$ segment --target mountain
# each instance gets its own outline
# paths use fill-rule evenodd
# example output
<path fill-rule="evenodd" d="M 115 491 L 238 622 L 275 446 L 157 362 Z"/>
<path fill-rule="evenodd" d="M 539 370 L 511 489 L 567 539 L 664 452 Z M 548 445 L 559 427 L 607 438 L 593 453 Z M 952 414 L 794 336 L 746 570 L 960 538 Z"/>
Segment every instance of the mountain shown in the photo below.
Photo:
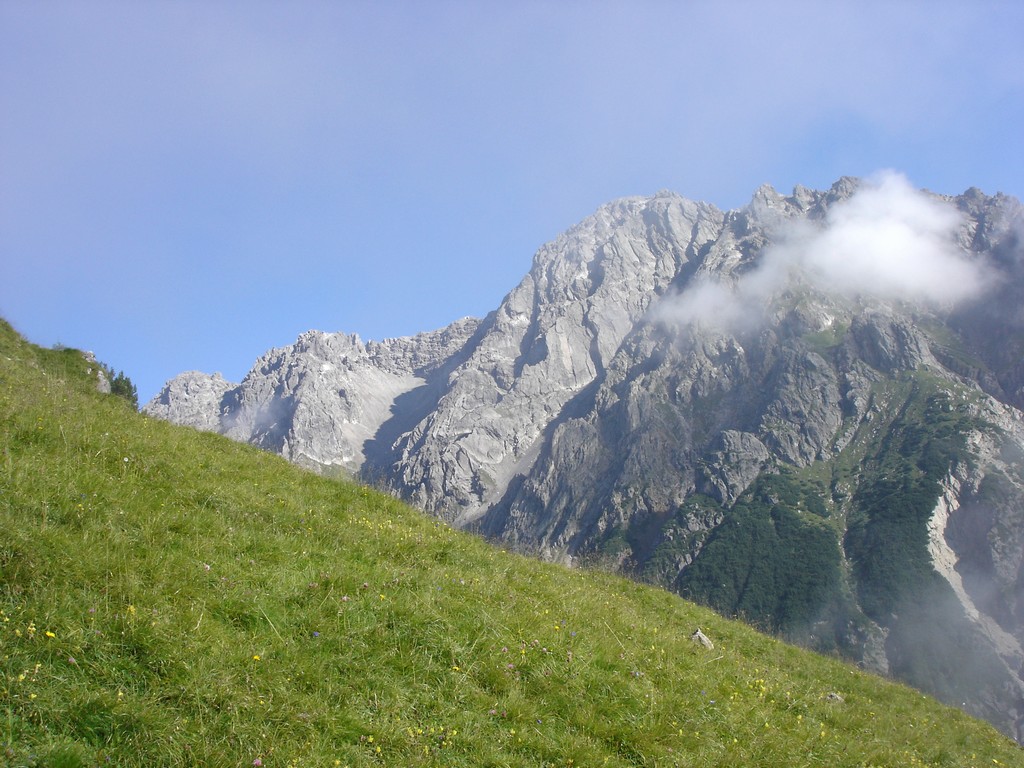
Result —
<path fill-rule="evenodd" d="M 1017 200 L 972 189 L 956 197 L 921 192 L 891 174 L 868 182 L 844 177 L 825 192 L 798 187 L 789 197 L 762 186 L 744 208 L 727 212 L 668 193 L 612 202 L 538 251 L 528 274 L 491 315 L 411 338 L 366 343 L 350 335 L 308 332 L 292 346 L 268 352 L 238 385 L 194 371 L 175 378 L 145 409 L 147 413 L 252 443 L 324 472 L 345 472 L 396 494 L 441 519 L 551 560 L 600 564 L 662 586 L 800 643 L 904 680 L 1022 737 L 1024 704 L 1024 211 Z"/>

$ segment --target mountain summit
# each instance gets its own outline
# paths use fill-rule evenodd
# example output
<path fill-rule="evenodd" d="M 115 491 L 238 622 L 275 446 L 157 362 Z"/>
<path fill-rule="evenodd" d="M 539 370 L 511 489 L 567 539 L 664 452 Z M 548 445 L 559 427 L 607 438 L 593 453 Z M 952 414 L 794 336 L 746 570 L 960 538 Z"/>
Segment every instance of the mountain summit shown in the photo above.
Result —
<path fill-rule="evenodd" d="M 613 201 L 538 251 L 524 280 L 483 320 L 463 319 L 440 331 L 377 342 L 314 330 L 262 357 L 239 385 L 195 371 L 175 377 L 144 409 L 149 414 L 258 445 L 322 472 L 341 471 L 389 489 L 435 516 L 553 560 L 604 563 L 819 650 L 838 653 L 935 694 L 1021 738 L 1024 721 L 1024 464 L 1024 210 L 1017 200 L 972 189 L 956 197 L 920 192 L 896 175 L 865 181 L 843 177 L 826 192 L 797 187 L 789 197 L 762 186 L 746 207 L 728 212 L 669 193 Z"/>

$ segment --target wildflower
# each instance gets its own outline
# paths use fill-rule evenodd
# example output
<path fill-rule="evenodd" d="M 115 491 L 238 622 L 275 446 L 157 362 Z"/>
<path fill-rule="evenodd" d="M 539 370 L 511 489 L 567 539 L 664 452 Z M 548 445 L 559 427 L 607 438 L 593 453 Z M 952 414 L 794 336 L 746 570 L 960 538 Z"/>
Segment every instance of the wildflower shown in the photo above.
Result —
<path fill-rule="evenodd" d="M 45 632 L 45 636 L 49 638 L 55 638 L 56 636 L 54 632 L 48 630 Z"/>
<path fill-rule="evenodd" d="M 252 657 L 252 660 L 257 662 L 261 660 L 261 659 L 260 655 L 256 654 L 255 653 Z"/>
<path fill-rule="evenodd" d="M 252 765 L 258 768 L 263 765 L 263 763 L 261 759 L 257 757 L 253 760 Z"/>

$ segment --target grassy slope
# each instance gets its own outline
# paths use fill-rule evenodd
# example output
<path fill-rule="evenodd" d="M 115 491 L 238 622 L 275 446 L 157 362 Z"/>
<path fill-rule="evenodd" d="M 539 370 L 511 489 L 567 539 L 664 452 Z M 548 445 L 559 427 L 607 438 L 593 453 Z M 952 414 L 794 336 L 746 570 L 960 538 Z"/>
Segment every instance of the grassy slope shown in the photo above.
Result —
<path fill-rule="evenodd" d="M 777 642 L 659 590 L 600 573 L 570 571 L 500 552 L 366 488 L 317 477 L 252 448 L 136 415 L 117 397 L 97 395 L 80 354 L 35 349 L 0 322 L 0 743 L 0 765 L 170 765 L 267 766 L 399 765 L 490 766 L 547 765 L 981 766 L 1024 764 L 1021 751 L 991 728 L 909 690 Z M 698 625 L 716 642 L 711 652 L 688 639 Z"/>

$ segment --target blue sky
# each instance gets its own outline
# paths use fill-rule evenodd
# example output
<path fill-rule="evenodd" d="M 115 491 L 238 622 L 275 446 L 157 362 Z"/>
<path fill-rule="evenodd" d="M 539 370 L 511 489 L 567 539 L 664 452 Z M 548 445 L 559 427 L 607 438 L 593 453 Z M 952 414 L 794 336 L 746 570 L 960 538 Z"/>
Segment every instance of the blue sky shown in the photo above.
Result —
<path fill-rule="evenodd" d="M 1024 4 L 1017 2 L 642 2 L 385 2 L 227 2 L 0 0 L 0 314 L 36 344 L 84 347 L 134 380 L 145 402 L 175 373 L 196 368 L 239 380 L 259 355 L 309 329 L 354 332 L 368 340 L 407 335 L 489 312 L 527 272 L 535 249 L 611 199 L 668 189 L 727 208 L 742 206 L 762 182 L 788 193 L 796 183 L 823 189 L 839 177 L 895 168 L 917 186 L 955 195 L 971 186 L 1024 198 Z"/>

